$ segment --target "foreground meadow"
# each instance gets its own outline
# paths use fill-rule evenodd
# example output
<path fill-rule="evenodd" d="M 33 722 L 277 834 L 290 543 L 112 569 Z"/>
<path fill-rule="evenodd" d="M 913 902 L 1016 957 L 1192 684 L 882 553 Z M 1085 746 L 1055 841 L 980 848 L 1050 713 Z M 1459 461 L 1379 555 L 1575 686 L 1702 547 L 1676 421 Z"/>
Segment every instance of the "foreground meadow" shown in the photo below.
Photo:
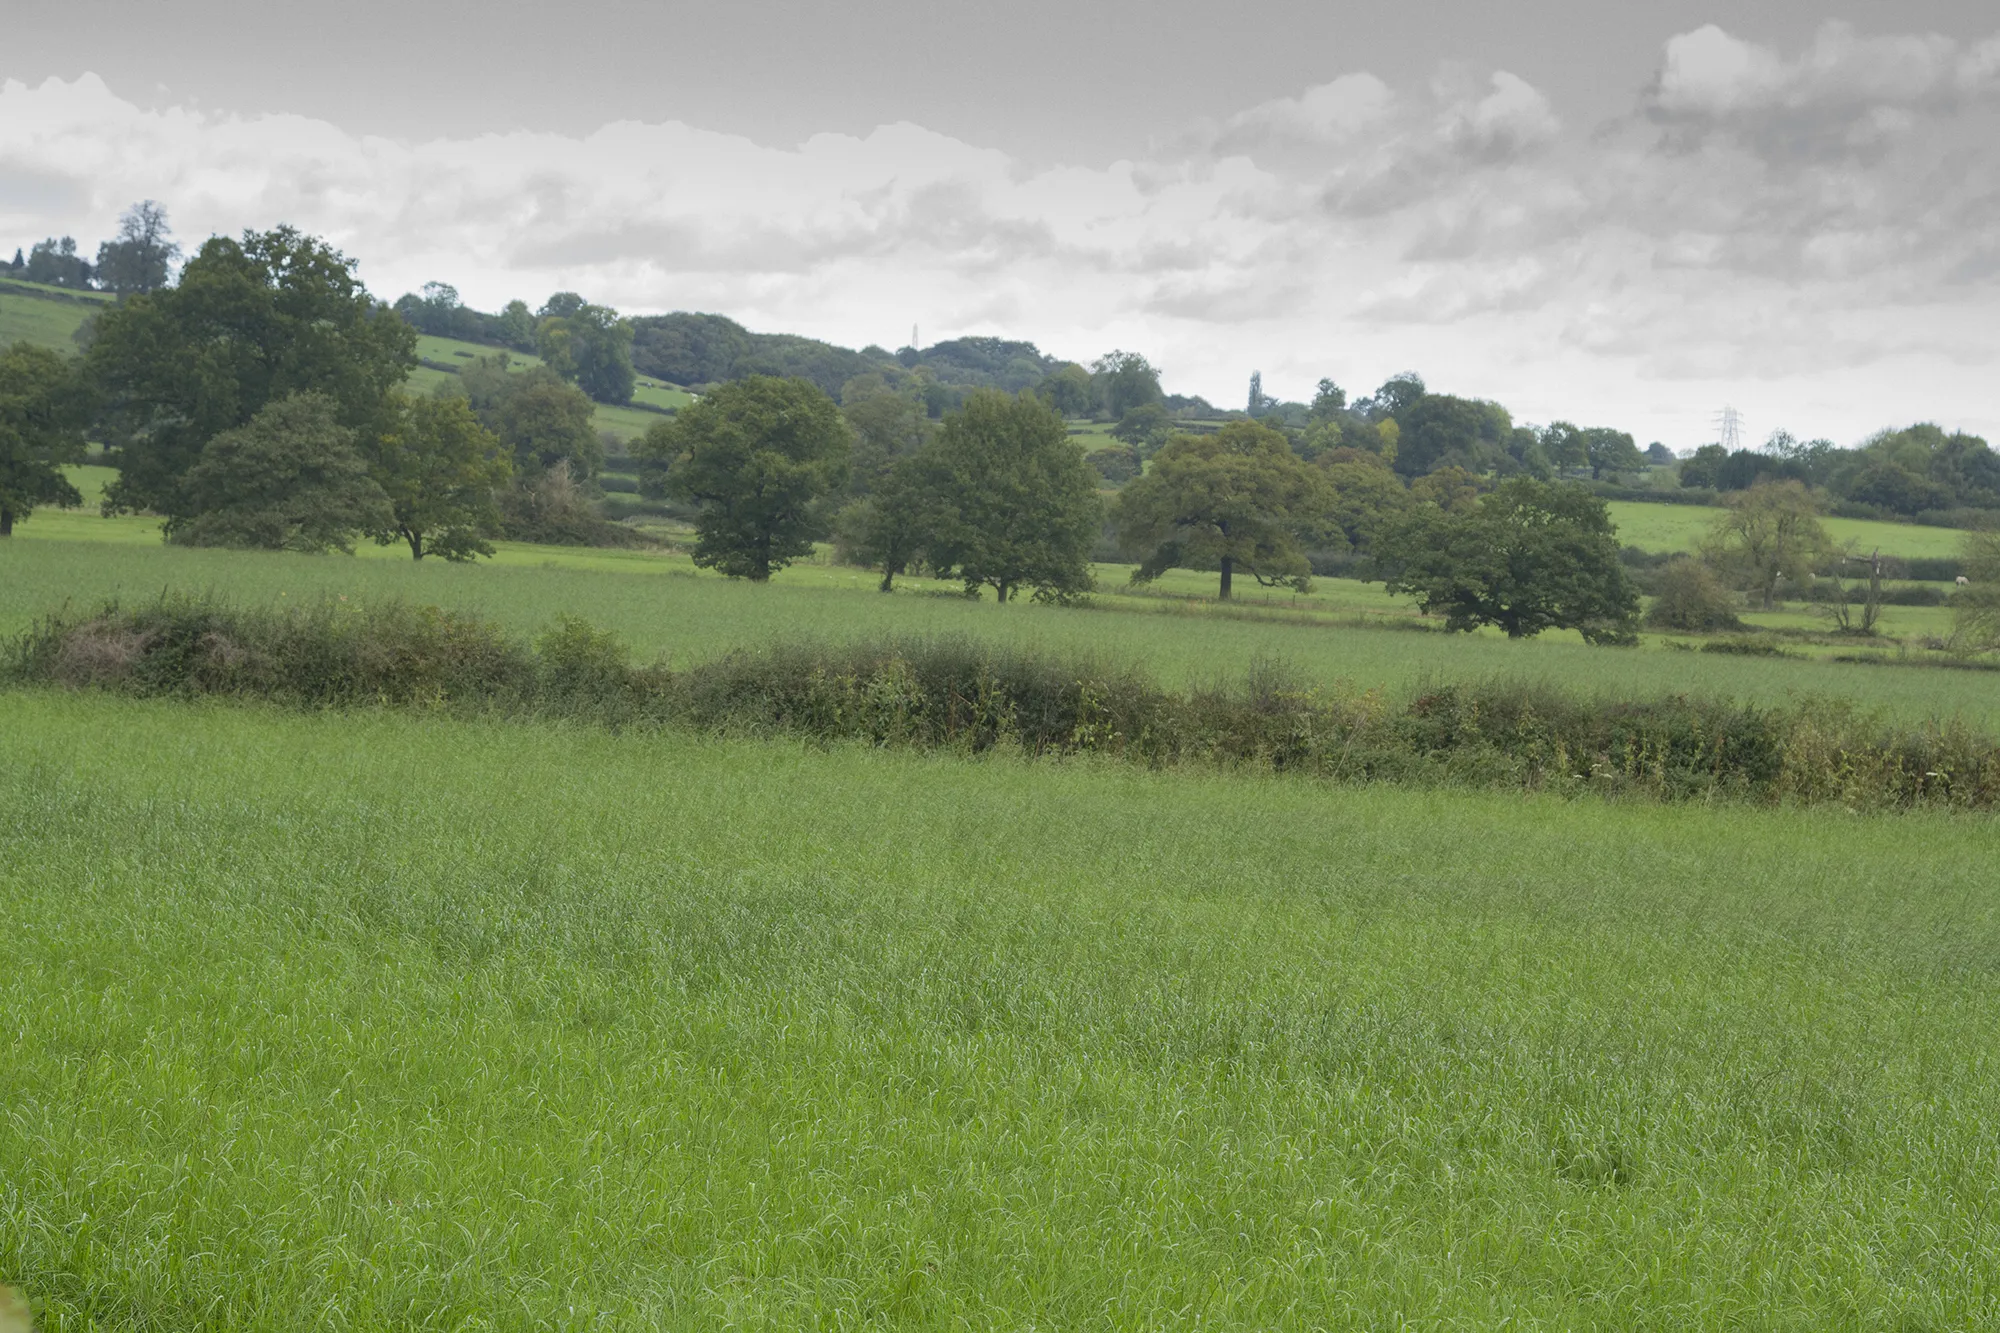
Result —
<path fill-rule="evenodd" d="M 1561 801 L 695 739 L 364 713 L 304 715 L 16 689 L 0 699 L 0 887 L 9 929 L 0 997 L 11 1055 L 0 1119 L 0 1273 L 27 1285 L 47 1330 L 170 1328 L 1977 1328 L 2000 1322 L 2000 1065 L 2000 924 L 1987 819 Z"/>

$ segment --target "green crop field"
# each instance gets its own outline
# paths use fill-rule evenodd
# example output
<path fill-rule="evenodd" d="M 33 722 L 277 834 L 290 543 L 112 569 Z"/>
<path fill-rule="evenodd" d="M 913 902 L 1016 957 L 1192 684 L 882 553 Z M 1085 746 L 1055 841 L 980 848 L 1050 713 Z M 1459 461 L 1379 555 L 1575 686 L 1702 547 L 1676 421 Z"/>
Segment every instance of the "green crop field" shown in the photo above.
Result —
<path fill-rule="evenodd" d="M 1136 664 L 1172 687 L 1241 675 L 1255 660 L 1281 660 L 1313 679 L 1381 688 L 1400 698 L 1434 682 L 1508 677 L 1636 698 L 1679 692 L 1778 702 L 1809 696 L 1842 698 L 1904 718 L 1961 717 L 1983 728 L 2000 727 L 2000 692 L 1991 673 L 1671 651 L 1655 636 L 1637 650 L 1592 649 L 1568 632 L 1515 643 L 1492 631 L 1463 636 L 1413 632 L 1422 623 L 1412 607 L 1374 585 L 1323 579 L 1309 598 L 1253 593 L 1228 608 L 1209 603 L 1214 577 L 1179 571 L 1162 580 L 1155 595 L 1123 594 L 1128 566 L 1100 566 L 1101 592 L 1087 610 L 963 600 L 949 584 L 905 579 L 893 596 L 880 595 L 872 572 L 824 563 L 795 566 L 762 588 L 696 570 L 685 555 L 663 551 L 593 551 L 502 543 L 498 559 L 470 566 L 411 561 L 395 547 L 361 546 L 358 559 L 164 547 L 152 520 L 41 510 L 0 547 L 0 635 L 15 633 L 58 604 L 89 605 L 109 596 L 147 600 L 167 591 L 212 595 L 254 604 L 330 596 L 432 603 L 486 616 L 521 634 L 537 633 L 563 613 L 615 629 L 641 656 L 683 663 L 800 634 L 834 641 L 883 634 L 964 634 L 1068 651 L 1080 649 Z M 1890 608 L 1884 622 L 1892 632 L 1944 632 L 1950 620 L 1943 608 Z M 1797 611 L 1754 619 L 1814 623 Z"/>
<path fill-rule="evenodd" d="M 1696 551 L 1722 510 L 1706 506 L 1613 501 L 1609 506 L 1622 543 L 1650 551 Z M 1965 536 L 1961 530 L 1888 522 L 1830 517 L 1822 520 L 1829 534 L 1836 542 L 1850 542 L 1863 554 L 1878 549 L 1885 555 L 1907 558 L 1957 557 Z"/>
<path fill-rule="evenodd" d="M 368 714 L 311 716 L 19 690 L 0 696 L 0 890 L 7 905 L 7 1096 L 0 1100 L 0 1273 L 27 1288 L 45 1329 L 484 1328 L 1976 1329 L 2000 1325 L 2000 1064 L 2000 945 L 1987 820 L 1556 801 L 693 739 Z"/>

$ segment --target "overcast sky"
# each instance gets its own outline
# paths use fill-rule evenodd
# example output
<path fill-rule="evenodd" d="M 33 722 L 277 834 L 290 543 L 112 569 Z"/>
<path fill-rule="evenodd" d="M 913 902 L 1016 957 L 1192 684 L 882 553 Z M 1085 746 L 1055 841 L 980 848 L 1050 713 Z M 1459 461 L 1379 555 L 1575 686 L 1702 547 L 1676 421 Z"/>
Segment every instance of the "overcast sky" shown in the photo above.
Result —
<path fill-rule="evenodd" d="M 483 307 L 569 288 L 632 312 L 698 308 L 854 345 L 1001 333 L 1085 361 L 1113 347 L 1142 351 L 1164 368 L 1169 388 L 1237 405 L 1253 368 L 1281 396 L 1304 397 L 1323 374 L 1359 393 L 1408 368 L 1441 390 L 1498 398 L 1526 421 L 1566 417 L 1692 448 L 1725 403 L 1741 408 L 1756 438 L 1777 427 L 1851 443 L 1882 426 L 1926 418 L 2000 435 L 2000 14 L 1990 2 L 1801 3 L 1413 0 L 1394 5 L 1236 3 L 726 5 L 155 4 L 14 0 L 0 57 L 0 243 L 71 233 L 90 251 L 133 199 L 161 199 L 184 240 L 287 221 L 330 237 L 385 298 L 441 278 Z"/>

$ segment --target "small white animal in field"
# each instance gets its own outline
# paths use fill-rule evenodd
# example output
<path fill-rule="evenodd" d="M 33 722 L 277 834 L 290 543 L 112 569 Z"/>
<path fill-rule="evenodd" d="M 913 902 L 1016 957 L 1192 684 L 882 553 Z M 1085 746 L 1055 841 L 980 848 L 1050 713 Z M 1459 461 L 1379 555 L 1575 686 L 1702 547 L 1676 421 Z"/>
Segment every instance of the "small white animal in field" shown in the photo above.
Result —
<path fill-rule="evenodd" d="M 1969 580 L 1965 575 L 1961 575 L 1956 578 L 1956 585 L 1959 587 L 1969 587 Z"/>

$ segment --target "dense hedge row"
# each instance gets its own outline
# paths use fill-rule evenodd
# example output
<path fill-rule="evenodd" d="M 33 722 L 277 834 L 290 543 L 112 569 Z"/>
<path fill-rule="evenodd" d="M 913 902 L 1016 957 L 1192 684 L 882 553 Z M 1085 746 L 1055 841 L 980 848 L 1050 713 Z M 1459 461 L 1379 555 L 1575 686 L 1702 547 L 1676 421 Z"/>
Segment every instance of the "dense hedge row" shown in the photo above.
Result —
<path fill-rule="evenodd" d="M 1437 782 L 1640 794 L 1670 800 L 1722 797 L 1883 807 L 1930 805 L 1988 809 L 2000 802 L 2000 743 L 1957 724 L 1899 727 L 1825 702 L 1774 708 L 1677 696 L 1643 701 L 1592 699 L 1547 688 L 1497 682 L 1436 687 L 1403 704 L 1375 692 L 1320 686 L 1267 666 L 1231 686 L 1172 693 L 1132 669 L 955 639 L 775 645 L 680 670 L 633 666 L 615 637 L 571 619 L 529 645 L 506 637 L 490 624 L 427 607 L 356 608 L 336 603 L 275 612 L 168 601 L 47 620 L 15 644 L 8 670 L 18 680 L 168 697 L 227 696 L 309 707 L 393 706 L 515 716 L 559 716 L 623 727 L 670 726 L 979 753 L 998 750 L 1039 756 L 1102 755 L 1157 768 L 1192 766 L 1283 770 L 1343 781 Z"/>

